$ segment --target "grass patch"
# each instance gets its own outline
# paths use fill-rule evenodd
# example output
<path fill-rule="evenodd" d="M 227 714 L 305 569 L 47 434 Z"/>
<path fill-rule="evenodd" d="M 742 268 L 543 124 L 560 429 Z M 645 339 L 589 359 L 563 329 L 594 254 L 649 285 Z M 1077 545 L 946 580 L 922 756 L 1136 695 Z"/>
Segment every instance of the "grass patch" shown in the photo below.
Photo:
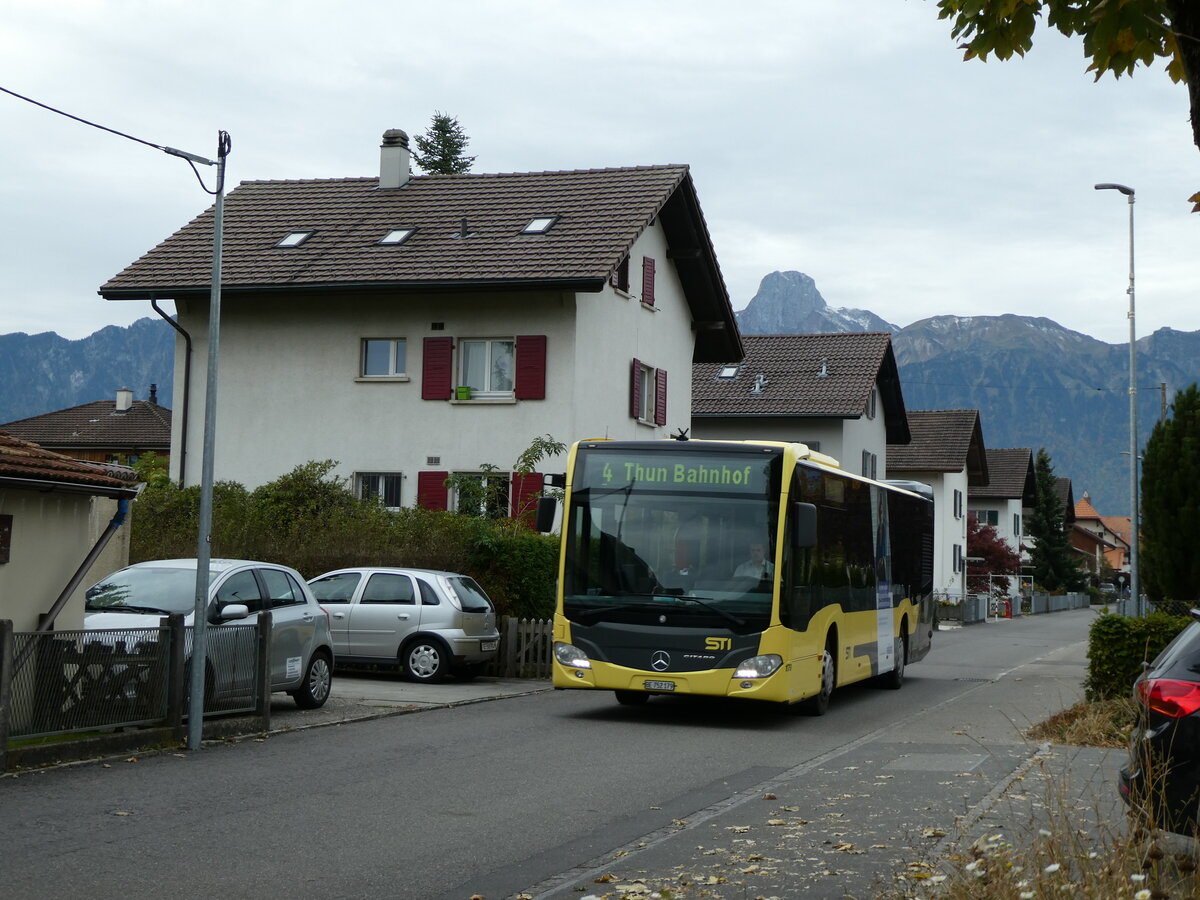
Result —
<path fill-rule="evenodd" d="M 1058 744 L 1107 748 L 1121 748 L 1126 746 L 1138 715 L 1136 703 L 1129 696 L 1093 702 L 1081 701 L 1029 729 L 1026 734 L 1030 739 Z"/>

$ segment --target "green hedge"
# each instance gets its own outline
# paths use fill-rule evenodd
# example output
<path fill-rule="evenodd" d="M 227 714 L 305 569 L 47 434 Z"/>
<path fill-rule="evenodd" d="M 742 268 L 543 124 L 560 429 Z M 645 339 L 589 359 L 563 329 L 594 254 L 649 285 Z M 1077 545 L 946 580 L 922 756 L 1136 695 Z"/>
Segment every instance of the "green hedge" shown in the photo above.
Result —
<path fill-rule="evenodd" d="M 357 499 L 344 480 L 331 476 L 333 461 L 310 462 L 249 493 L 238 483 L 222 482 L 213 486 L 212 557 L 258 559 L 292 566 L 308 579 L 333 569 L 352 566 L 393 566 L 438 569 L 469 574 L 479 582 L 496 604 L 498 615 L 548 619 L 553 612 L 559 540 L 534 532 L 523 523 L 508 519 L 484 519 L 435 510 L 405 509 L 392 513 L 376 502 Z M 199 491 L 196 487 L 181 489 L 168 482 L 147 489 L 132 507 L 130 562 L 196 556 Z"/>
<path fill-rule="evenodd" d="M 1191 618 L 1173 616 L 1160 612 L 1153 612 L 1145 618 L 1106 614 L 1097 618 L 1090 627 L 1088 653 L 1089 665 L 1085 688 L 1087 699 L 1091 701 L 1128 696 L 1136 679 L 1142 672 L 1144 661 L 1152 661 L 1171 640 L 1190 622 Z"/>

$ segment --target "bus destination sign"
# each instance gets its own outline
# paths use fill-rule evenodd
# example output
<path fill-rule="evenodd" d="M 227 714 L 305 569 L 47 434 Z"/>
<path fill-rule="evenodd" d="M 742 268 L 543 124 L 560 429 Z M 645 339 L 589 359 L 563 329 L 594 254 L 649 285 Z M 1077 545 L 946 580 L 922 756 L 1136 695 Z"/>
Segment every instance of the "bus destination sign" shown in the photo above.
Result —
<path fill-rule="evenodd" d="M 574 485 L 575 489 L 591 488 L 605 490 L 694 491 L 763 494 L 767 489 L 772 458 L 763 454 L 747 455 L 680 452 L 676 453 L 594 450 L 583 455 L 579 474 Z"/>

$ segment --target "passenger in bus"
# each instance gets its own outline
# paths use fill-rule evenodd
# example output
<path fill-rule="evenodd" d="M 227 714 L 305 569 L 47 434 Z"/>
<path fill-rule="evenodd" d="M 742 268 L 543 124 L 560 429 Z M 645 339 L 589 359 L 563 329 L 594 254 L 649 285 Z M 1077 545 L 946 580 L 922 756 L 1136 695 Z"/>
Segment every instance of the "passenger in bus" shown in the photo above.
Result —
<path fill-rule="evenodd" d="M 774 565 L 765 558 L 765 545 L 760 542 L 753 542 L 748 545 L 750 558 L 738 565 L 734 572 L 734 578 L 749 577 L 758 580 L 764 580 L 773 577 Z"/>

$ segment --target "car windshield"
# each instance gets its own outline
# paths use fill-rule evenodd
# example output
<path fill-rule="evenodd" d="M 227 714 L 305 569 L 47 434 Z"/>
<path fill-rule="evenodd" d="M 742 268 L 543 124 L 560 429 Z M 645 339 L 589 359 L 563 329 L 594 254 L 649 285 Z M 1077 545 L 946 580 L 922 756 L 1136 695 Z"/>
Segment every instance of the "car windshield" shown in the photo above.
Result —
<path fill-rule="evenodd" d="M 471 578 L 467 576 L 458 576 L 447 579 L 457 598 L 461 610 L 465 612 L 485 613 L 492 610 L 491 602 L 481 587 Z"/>
<path fill-rule="evenodd" d="M 172 614 L 186 614 L 195 609 L 196 569 L 165 567 L 134 567 L 114 573 L 87 591 L 85 609 L 89 611 L 121 611 Z M 214 570 L 211 575 L 215 579 L 218 573 Z"/>

